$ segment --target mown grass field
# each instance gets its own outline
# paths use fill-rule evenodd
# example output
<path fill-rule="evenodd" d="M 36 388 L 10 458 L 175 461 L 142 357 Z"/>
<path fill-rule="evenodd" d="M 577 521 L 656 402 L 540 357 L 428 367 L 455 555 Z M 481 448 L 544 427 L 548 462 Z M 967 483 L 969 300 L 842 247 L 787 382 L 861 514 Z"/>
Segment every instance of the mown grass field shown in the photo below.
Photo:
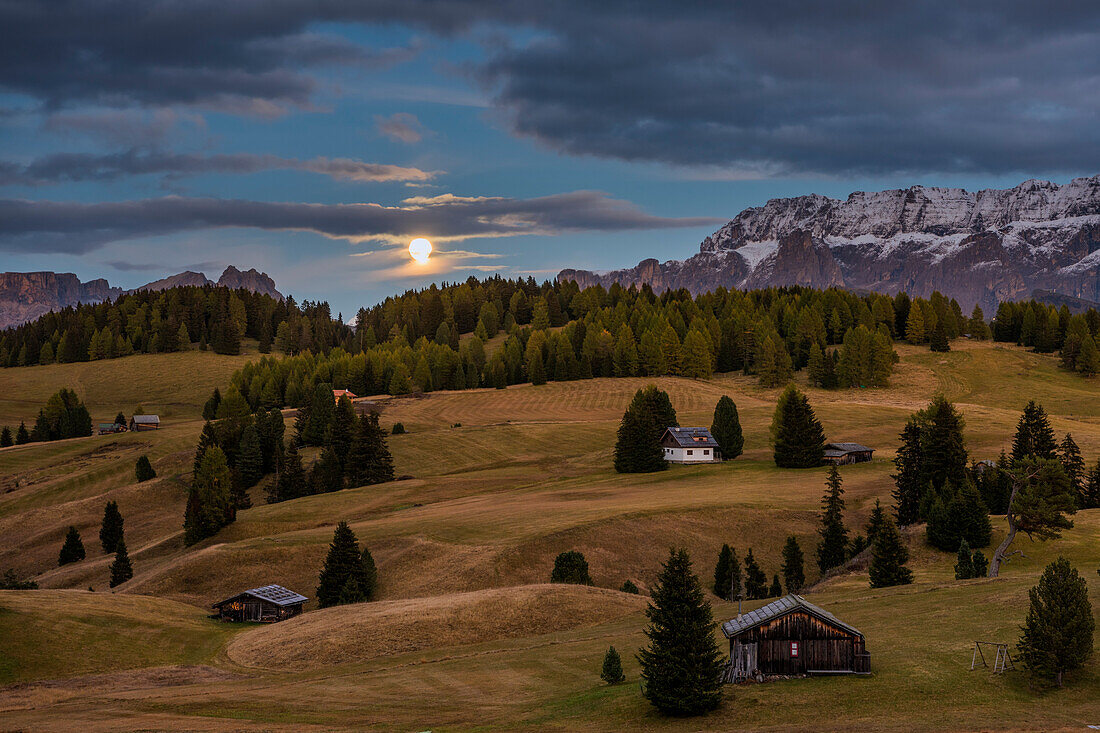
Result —
<path fill-rule="evenodd" d="M 914 586 L 871 591 L 864 570 L 821 581 L 808 596 L 865 632 L 875 674 L 869 678 L 812 679 L 728 688 L 725 707 L 704 719 L 682 721 L 657 718 L 639 694 L 633 653 L 644 643 L 641 601 L 614 591 L 627 578 L 646 589 L 671 545 L 687 546 L 705 583 L 725 541 L 743 556 L 750 547 L 770 578 L 787 534 L 799 536 L 810 568 L 824 471 L 778 471 L 771 460 L 767 430 L 777 394 L 741 376 L 654 380 L 670 393 L 682 425 L 708 425 L 717 397 L 728 393 L 738 405 L 746 436 L 746 455 L 723 465 L 672 468 L 659 474 L 626 477 L 609 470 L 616 426 L 633 391 L 652 380 L 597 380 L 378 400 L 384 425 L 403 421 L 410 433 L 389 439 L 401 481 L 272 505 L 264 505 L 260 491 L 234 524 L 194 548 L 183 547 L 181 524 L 200 404 L 243 360 L 193 352 L 99 363 L 125 367 L 131 382 L 91 379 L 87 364 L 0 371 L 0 416 L 28 415 L 26 397 L 74 385 L 94 409 L 114 414 L 118 402 L 162 405 L 163 430 L 0 450 L 0 567 L 37 577 L 43 592 L 0 592 L 0 682 L 23 683 L 0 691 L 0 728 L 55 729 L 319 730 L 376 728 L 381 730 L 866 729 L 885 730 L 1060 729 L 1100 723 L 1100 654 L 1061 691 L 1031 689 L 1024 673 L 995 676 L 968 669 L 974 639 L 1016 641 L 1029 589 L 1046 562 L 1063 553 L 1084 573 L 1100 618 L 1100 511 L 1081 512 L 1063 539 L 1043 544 L 1017 539 L 1026 556 L 1012 560 L 998 580 L 954 581 L 952 556 L 930 550 L 912 532 Z M 876 499 L 889 503 L 893 451 L 905 417 L 941 391 L 965 414 L 971 458 L 991 458 L 1008 445 L 1023 403 L 1034 397 L 1044 404 L 1059 436 L 1071 431 L 1091 466 L 1100 454 L 1100 384 L 1059 371 L 1053 359 L 1004 345 L 959 343 L 946 355 L 899 345 L 902 358 L 890 389 L 808 392 L 830 439 L 859 441 L 877 449 L 873 463 L 843 468 L 849 527 L 863 524 Z M 204 607 L 243 588 L 277 582 L 311 596 L 334 524 L 347 519 L 379 564 L 380 603 L 307 614 L 291 623 L 251 629 L 207 621 Z M 97 535 L 103 504 L 110 498 L 122 508 L 135 578 L 112 592 Z M 585 552 L 598 591 L 545 586 L 555 554 L 571 548 Z M 79 527 L 89 554 L 84 562 L 56 569 L 56 555 L 68 524 Z M 629 682 L 608 688 L 597 677 L 608 644 L 621 650 Z M 133 484 L 133 461 L 144 451 L 161 476 L 151 483 Z M 719 620 L 736 611 L 713 598 Z"/>

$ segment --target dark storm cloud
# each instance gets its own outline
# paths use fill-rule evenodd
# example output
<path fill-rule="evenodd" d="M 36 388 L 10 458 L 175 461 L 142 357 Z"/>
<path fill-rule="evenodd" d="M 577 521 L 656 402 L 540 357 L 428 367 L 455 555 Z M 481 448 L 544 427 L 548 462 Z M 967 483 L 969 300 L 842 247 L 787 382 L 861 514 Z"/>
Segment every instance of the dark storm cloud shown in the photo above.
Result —
<path fill-rule="evenodd" d="M 153 2 L 146 0 L 40 2 L 29 0 L 0 8 L 0 84 L 56 107 L 91 102 L 119 105 L 199 104 L 240 112 L 273 113 L 288 106 L 308 107 L 318 84 L 318 65 L 389 64 L 417 51 L 415 46 L 390 51 L 362 48 L 341 37 L 316 33 L 317 24 L 396 25 L 442 36 L 468 35 L 484 43 L 485 58 L 465 68 L 483 84 L 512 131 L 569 154 L 714 168 L 717 175 L 763 175 L 928 172 L 986 173 L 1080 171 L 1100 169 L 1100 62 L 1100 3 L 1090 1 L 937 0 L 915 3 L 869 3 L 864 0 L 776 0 L 735 3 L 691 2 L 466 2 L 459 0 L 281 0 L 277 2 Z"/>
<path fill-rule="evenodd" d="M 310 231 L 327 237 L 361 241 L 401 242 L 418 235 L 447 241 L 481 237 L 557 234 L 578 231 L 611 231 L 718 225 L 722 220 L 707 218 L 667 218 L 649 215 L 628 202 L 609 198 L 600 192 L 580 191 L 531 199 L 442 196 L 407 198 L 400 207 L 385 207 L 374 204 L 310 204 L 176 197 L 93 204 L 48 201 L 0 200 L 0 250 L 25 252 L 83 254 L 115 241 L 204 229 L 242 227 L 276 231 Z"/>
<path fill-rule="evenodd" d="M 164 174 L 173 178 L 211 173 L 244 174 L 280 169 L 312 172 L 338 179 L 360 182 L 427 181 L 435 177 L 437 173 L 416 168 L 366 162 L 344 158 L 316 158 L 304 160 L 246 153 L 206 155 L 172 153 L 134 148 L 125 152 L 101 155 L 78 153 L 50 154 L 23 165 L 0 160 L 0 185 L 40 185 L 67 182 L 115 180 L 127 176 L 153 174 Z"/>

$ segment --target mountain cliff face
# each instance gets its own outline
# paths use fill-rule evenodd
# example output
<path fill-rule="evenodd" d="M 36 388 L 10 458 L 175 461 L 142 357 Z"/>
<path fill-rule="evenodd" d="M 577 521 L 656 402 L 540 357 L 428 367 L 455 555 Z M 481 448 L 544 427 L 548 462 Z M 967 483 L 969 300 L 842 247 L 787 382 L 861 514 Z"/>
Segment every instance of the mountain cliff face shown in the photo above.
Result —
<path fill-rule="evenodd" d="M 928 297 L 934 289 L 958 300 L 967 310 L 977 302 L 988 311 L 1001 301 L 1028 297 L 1036 288 L 1076 298 L 1100 301 L 1100 176 L 1076 179 L 1064 185 L 1031 179 L 1011 189 L 970 192 L 960 189 L 916 187 L 871 193 L 856 192 L 843 201 L 816 195 L 771 200 L 764 206 L 747 209 L 702 242 L 699 253 L 683 261 L 646 260 L 633 268 L 604 273 L 563 269 L 557 278 L 577 281 L 581 286 L 649 283 L 656 291 L 682 287 L 698 293 L 718 286 L 748 288 L 798 284 L 821 288 L 835 286 L 893 294 L 901 290 Z"/>
<path fill-rule="evenodd" d="M 187 271 L 182 273 L 158 280 L 129 291 L 112 286 L 103 278 L 82 283 L 75 274 L 47 272 L 17 273 L 0 273 L 0 329 L 33 320 L 48 312 L 83 303 L 95 303 L 113 299 L 128 292 L 143 290 L 158 291 L 177 286 L 202 286 L 215 284 L 202 273 Z M 265 273 L 252 269 L 243 272 L 229 265 L 216 284 L 236 289 L 241 288 L 266 294 L 279 299 L 283 298 L 276 288 L 274 281 Z"/>

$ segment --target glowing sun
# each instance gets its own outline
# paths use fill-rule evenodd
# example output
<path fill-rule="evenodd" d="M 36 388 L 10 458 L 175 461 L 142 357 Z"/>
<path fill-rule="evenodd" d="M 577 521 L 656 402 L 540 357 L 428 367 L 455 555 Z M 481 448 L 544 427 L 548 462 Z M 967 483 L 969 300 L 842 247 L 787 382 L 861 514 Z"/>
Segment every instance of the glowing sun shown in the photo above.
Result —
<path fill-rule="evenodd" d="M 430 255 L 433 250 L 432 245 L 429 240 L 422 238 L 415 238 L 410 243 L 408 249 L 410 256 L 418 263 L 423 264 L 428 262 Z"/>

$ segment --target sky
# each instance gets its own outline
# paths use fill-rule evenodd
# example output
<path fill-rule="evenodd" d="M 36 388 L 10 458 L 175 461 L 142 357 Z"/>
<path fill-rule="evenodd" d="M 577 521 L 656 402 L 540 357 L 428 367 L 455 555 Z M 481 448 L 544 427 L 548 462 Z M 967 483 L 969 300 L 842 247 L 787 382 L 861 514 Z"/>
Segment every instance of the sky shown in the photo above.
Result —
<path fill-rule="evenodd" d="M 702 239 L 744 209 L 774 198 L 816 193 L 842 198 L 851 192 L 925 185 L 1002 189 L 1032 177 L 1060 181 L 1100 172 L 1100 3 L 990 1 L 904 3 L 789 0 L 731 3 L 694 2 L 398 0 L 9 0 L 0 4 L 0 271 L 67 271 L 128 288 L 189 268 L 216 277 L 226 265 L 263 270 L 297 299 L 326 300 L 345 316 L 409 288 L 491 274 L 551 279 L 561 268 L 606 269 L 693 255 Z M 428 237 L 436 249 L 427 264 L 414 263 L 405 248 L 413 237 Z"/>

